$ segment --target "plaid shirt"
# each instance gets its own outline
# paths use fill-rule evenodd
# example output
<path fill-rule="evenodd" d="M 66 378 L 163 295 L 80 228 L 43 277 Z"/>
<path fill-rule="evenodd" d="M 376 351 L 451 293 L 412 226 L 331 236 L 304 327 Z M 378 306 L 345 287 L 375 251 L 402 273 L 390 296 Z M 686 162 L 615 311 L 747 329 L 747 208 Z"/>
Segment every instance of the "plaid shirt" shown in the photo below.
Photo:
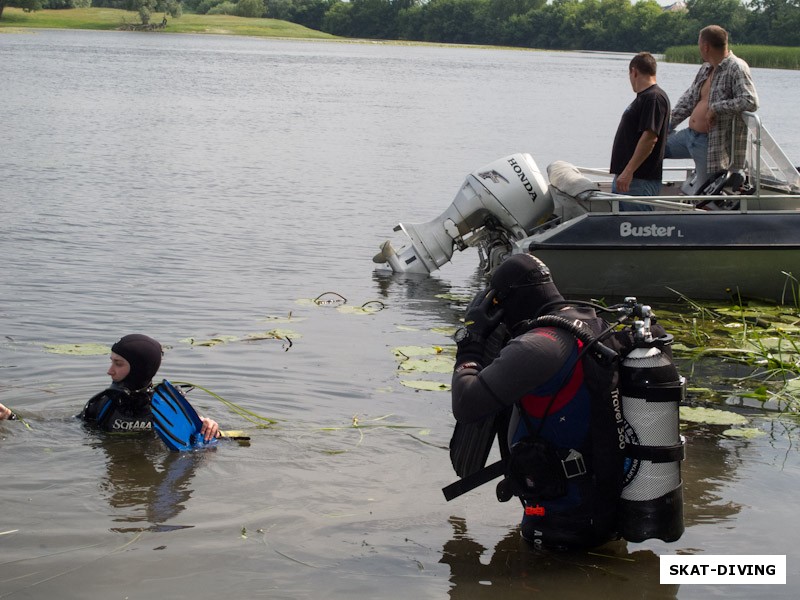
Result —
<path fill-rule="evenodd" d="M 690 116 L 700 97 L 700 90 L 706 79 L 713 74 L 709 94 L 709 108 L 716 113 L 716 121 L 708 136 L 708 173 L 713 174 L 726 168 L 733 169 L 743 168 L 746 154 L 747 128 L 739 113 L 746 111 L 755 111 L 758 107 L 758 96 L 746 62 L 729 52 L 713 73 L 714 69 L 709 63 L 704 63 L 701 67 L 689 89 L 683 94 L 672 111 L 671 118 L 670 131 L 674 130 L 677 125 Z M 732 130 L 735 122 L 735 137 Z M 731 157 L 731 147 L 734 151 Z"/>

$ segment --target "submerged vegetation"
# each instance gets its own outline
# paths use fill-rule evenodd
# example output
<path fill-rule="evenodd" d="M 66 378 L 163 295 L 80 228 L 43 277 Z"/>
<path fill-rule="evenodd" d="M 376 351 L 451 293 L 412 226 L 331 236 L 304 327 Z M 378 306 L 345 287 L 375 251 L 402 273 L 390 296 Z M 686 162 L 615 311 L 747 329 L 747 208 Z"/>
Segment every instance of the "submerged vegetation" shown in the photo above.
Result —
<path fill-rule="evenodd" d="M 674 354 L 689 381 L 706 380 L 709 386 L 690 388 L 690 399 L 707 399 L 711 401 L 758 406 L 782 412 L 800 413 L 800 308 L 796 305 L 775 305 L 738 299 L 730 305 L 724 306 L 694 301 L 682 296 L 680 304 L 660 305 L 657 311 L 660 323 L 675 337 Z"/>

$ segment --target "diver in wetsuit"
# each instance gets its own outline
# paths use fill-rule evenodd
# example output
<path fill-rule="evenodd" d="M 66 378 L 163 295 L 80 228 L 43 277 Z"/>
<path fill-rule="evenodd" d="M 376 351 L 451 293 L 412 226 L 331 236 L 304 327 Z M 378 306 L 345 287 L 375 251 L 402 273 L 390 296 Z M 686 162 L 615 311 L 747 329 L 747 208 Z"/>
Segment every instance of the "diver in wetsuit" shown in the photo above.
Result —
<path fill-rule="evenodd" d="M 107 373 L 113 379 L 110 387 L 91 398 L 78 416 L 89 425 L 108 432 L 119 433 L 130 433 L 153 430 L 151 407 L 151 400 L 153 392 L 152 380 L 161 365 L 162 351 L 161 345 L 154 339 L 141 334 L 131 334 L 123 337 L 111 347 L 111 365 Z M 215 420 L 200 417 L 203 423 L 201 431 L 206 441 L 218 436 L 219 427 Z"/>
<path fill-rule="evenodd" d="M 593 372 L 580 353 L 581 345 L 568 327 L 543 325 L 531 328 L 528 320 L 541 315 L 553 315 L 598 335 L 607 326 L 591 308 L 569 307 L 551 279 L 549 268 L 531 254 L 516 254 L 504 261 L 492 276 L 490 289 L 479 292 L 466 312 L 465 327 L 454 336 L 458 346 L 452 384 L 452 410 L 458 423 L 477 423 L 505 412 L 510 413 L 508 429 L 500 434 L 503 456 L 521 469 L 519 479 L 532 485 L 531 489 L 512 488 L 497 497 L 504 501 L 517 494 L 523 502 L 522 536 L 537 547 L 571 549 L 597 546 L 615 538 L 616 506 L 622 483 L 623 460 L 608 432 L 615 433 L 611 408 L 601 410 L 594 388 L 607 385 L 601 381 L 607 374 Z M 500 324 L 511 332 L 511 338 L 491 363 L 484 359 L 486 341 Z"/>

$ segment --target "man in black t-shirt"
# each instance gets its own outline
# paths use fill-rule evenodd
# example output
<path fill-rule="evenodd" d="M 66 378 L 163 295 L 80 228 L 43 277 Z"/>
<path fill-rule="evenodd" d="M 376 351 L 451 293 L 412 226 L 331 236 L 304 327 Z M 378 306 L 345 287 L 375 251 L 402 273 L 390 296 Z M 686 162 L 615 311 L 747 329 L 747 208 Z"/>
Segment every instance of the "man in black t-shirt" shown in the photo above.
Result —
<path fill-rule="evenodd" d="M 614 176 L 611 192 L 636 196 L 658 196 L 662 181 L 662 168 L 671 108 L 668 96 L 656 83 L 656 61 L 650 53 L 640 52 L 629 63 L 629 76 L 632 89 L 637 94 L 636 99 L 624 110 L 613 144 L 610 171 Z M 621 210 L 653 210 L 650 206 L 643 204 L 620 202 Z"/>

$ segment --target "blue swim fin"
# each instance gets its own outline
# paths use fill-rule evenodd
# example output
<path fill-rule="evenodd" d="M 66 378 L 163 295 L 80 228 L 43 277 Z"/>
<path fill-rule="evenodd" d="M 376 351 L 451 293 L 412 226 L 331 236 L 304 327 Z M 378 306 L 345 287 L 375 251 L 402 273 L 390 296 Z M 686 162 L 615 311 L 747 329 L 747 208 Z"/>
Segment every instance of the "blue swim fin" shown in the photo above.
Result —
<path fill-rule="evenodd" d="M 174 451 L 184 451 L 217 443 L 215 438 L 206 443 L 200 433 L 202 422 L 196 411 L 189 403 L 180 391 L 167 380 L 164 380 L 155 388 L 151 403 L 152 409 L 153 425 L 156 432 L 169 448 Z"/>

